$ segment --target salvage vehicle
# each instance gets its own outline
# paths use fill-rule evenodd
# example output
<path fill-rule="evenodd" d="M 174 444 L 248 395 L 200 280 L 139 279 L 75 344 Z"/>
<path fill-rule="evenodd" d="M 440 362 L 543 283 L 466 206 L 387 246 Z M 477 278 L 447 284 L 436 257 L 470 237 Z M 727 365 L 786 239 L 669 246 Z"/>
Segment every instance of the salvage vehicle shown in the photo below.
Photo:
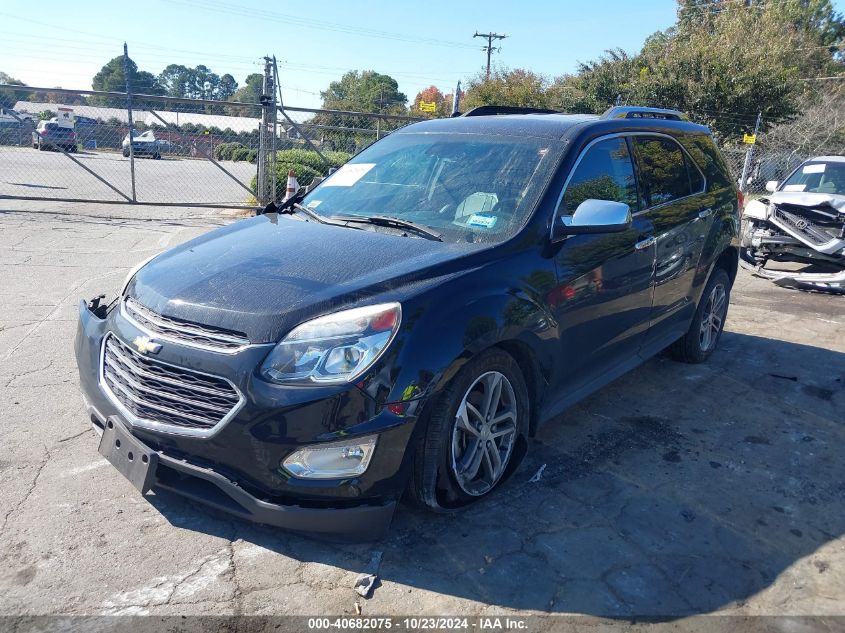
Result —
<path fill-rule="evenodd" d="M 719 342 L 738 265 L 739 196 L 708 129 L 673 111 L 617 106 L 601 116 L 536 113 L 487 106 L 454 118 L 419 122 L 396 131 L 370 146 L 311 190 L 302 190 L 254 217 L 208 233 L 153 258 L 130 273 L 118 297 L 80 302 L 75 351 L 90 420 L 102 434 L 98 450 L 141 491 L 168 490 L 250 520 L 311 534 L 374 538 L 385 533 L 401 496 L 434 511 L 451 512 L 490 494 L 516 469 L 539 425 L 664 349 L 681 362 L 705 362 Z"/>
<path fill-rule="evenodd" d="M 132 153 L 135 156 L 147 155 L 155 159 L 160 159 L 161 157 L 159 141 L 155 137 L 151 130 L 147 130 L 142 133 L 135 131 L 132 132 L 132 139 L 131 143 Z M 122 142 L 122 154 L 125 158 L 130 156 L 130 135 L 127 133 Z"/>
<path fill-rule="evenodd" d="M 741 226 L 741 256 L 743 265 L 759 276 L 767 278 L 782 286 L 839 291 L 845 289 L 845 156 L 822 156 L 806 160 L 782 182 L 771 181 L 766 184 L 772 194 L 749 202 L 744 209 Z M 822 271 L 773 270 L 764 268 L 769 261 L 810 264 Z"/>

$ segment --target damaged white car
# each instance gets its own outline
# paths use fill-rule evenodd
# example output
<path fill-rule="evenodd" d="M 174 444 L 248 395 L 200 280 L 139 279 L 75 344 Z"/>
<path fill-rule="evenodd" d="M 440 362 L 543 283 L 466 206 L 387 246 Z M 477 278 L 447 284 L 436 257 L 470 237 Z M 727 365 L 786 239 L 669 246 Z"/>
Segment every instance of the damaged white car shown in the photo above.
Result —
<path fill-rule="evenodd" d="M 743 211 L 741 237 L 741 262 L 755 274 L 772 280 L 781 286 L 838 291 L 845 291 L 845 156 L 823 156 L 807 160 L 788 176 L 784 182 L 770 181 L 766 186 L 772 194 L 749 202 Z M 809 271 L 774 270 L 765 266 L 769 262 L 793 262 L 812 265 Z"/>

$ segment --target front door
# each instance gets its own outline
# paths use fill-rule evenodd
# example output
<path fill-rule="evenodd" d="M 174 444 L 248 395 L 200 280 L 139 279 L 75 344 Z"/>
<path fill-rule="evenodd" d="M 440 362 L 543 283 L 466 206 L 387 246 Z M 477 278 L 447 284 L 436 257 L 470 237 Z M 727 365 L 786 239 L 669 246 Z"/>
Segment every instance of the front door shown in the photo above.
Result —
<path fill-rule="evenodd" d="M 593 141 L 583 153 L 567 183 L 554 221 L 560 221 L 561 216 L 572 215 L 580 203 L 589 198 L 618 201 L 629 205 L 634 215 L 633 227 L 620 233 L 569 236 L 554 255 L 558 285 L 549 297 L 559 326 L 559 348 L 553 385 L 561 393 L 571 393 L 594 382 L 607 372 L 635 358 L 647 332 L 652 304 L 652 284 L 655 254 L 652 220 L 639 212 L 638 187 L 629 145 L 625 137 L 613 136 Z"/>

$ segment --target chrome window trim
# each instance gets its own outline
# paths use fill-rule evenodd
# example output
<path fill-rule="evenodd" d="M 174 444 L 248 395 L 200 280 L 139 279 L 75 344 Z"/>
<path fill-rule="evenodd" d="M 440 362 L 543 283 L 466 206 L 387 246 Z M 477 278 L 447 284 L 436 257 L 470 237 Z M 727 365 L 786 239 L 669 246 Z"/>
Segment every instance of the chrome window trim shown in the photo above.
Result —
<path fill-rule="evenodd" d="M 102 340 L 99 359 L 98 384 L 109 400 L 132 426 L 161 433 L 204 438 L 209 438 L 217 434 L 245 405 L 246 399 L 236 385 L 224 377 L 180 366 L 156 359 L 155 362 L 182 371 L 186 370 L 215 379 L 226 381 L 233 389 L 239 399 L 228 414 L 223 417 L 213 426 L 207 429 L 187 428 L 137 417 L 122 404 L 105 381 L 105 358 L 107 341 L 111 335 L 120 342 L 127 346 L 130 344 L 121 340 L 114 331 L 107 331 Z"/>
<path fill-rule="evenodd" d="M 589 142 L 581 151 L 569 172 L 556 202 L 550 227 L 550 240 L 554 235 L 554 226 L 557 221 L 559 208 L 570 182 L 586 153 L 597 143 L 615 138 L 627 138 L 637 136 L 649 136 L 669 139 L 677 145 L 702 177 L 702 189 L 694 193 L 632 213 L 633 218 L 660 208 L 707 192 L 707 180 L 705 174 L 679 141 L 670 135 L 664 133 L 648 131 L 629 131 L 606 134 L 598 137 Z M 629 147 L 629 155 L 639 191 L 639 173 L 634 154 Z"/>
<path fill-rule="evenodd" d="M 186 341 L 163 333 L 153 331 L 135 319 L 126 309 L 126 304 L 128 297 L 123 297 L 120 302 L 120 313 L 121 317 L 143 332 L 152 339 L 166 341 L 173 344 L 211 352 L 220 354 L 231 355 L 239 353 L 246 349 L 254 347 L 268 346 L 275 345 L 275 343 L 248 343 L 235 348 L 227 349 L 223 349 L 218 347 Z"/>

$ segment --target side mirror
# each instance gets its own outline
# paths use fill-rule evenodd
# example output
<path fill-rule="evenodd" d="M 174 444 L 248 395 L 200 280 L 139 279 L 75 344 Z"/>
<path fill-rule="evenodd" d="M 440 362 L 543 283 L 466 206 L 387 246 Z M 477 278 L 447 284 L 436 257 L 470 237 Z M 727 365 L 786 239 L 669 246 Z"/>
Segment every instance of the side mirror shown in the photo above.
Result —
<path fill-rule="evenodd" d="M 559 216 L 553 230 L 553 240 L 561 239 L 565 236 L 576 234 L 592 234 L 622 232 L 630 228 L 632 223 L 632 216 L 630 208 L 627 204 L 613 201 L 593 199 L 587 199 L 580 204 L 572 215 Z"/>
<path fill-rule="evenodd" d="M 773 180 L 767 182 L 765 187 L 767 191 L 771 192 L 772 193 L 776 192 L 778 185 L 780 184 L 779 181 Z"/>

